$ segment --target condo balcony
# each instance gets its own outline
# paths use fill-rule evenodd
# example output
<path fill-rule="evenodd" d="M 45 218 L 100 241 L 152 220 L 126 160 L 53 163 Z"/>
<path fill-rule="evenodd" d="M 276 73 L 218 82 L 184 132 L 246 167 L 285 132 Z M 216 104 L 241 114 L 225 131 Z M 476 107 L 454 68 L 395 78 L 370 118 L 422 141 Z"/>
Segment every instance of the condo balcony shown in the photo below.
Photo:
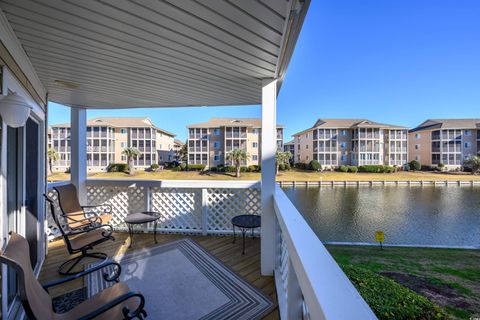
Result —
<path fill-rule="evenodd" d="M 276 99 L 311 1 L 211 1 L 205 4 L 195 1 L 164 2 L 96 1 L 87 4 L 81 1 L 63 1 L 53 4 L 32 0 L 0 1 L 0 26 L 3 93 L 15 92 L 26 101 L 12 109 L 16 118 L 32 117 L 22 124 L 26 137 L 11 144 L 19 131 L 2 130 L 1 157 L 27 154 L 17 162 L 1 161 L 0 242 L 3 246 L 17 234 L 25 238 L 30 259 L 21 257 L 32 270 L 27 282 L 61 279 L 58 270 L 65 261 L 83 255 L 93 247 L 103 254 L 90 254 L 89 258 L 108 257 L 107 263 L 121 267 L 105 273 L 92 274 L 84 281 L 73 277 L 68 283 L 47 291 L 40 286 L 35 291 L 22 289 L 26 285 L 21 273 L 17 275 L 2 265 L 2 318 L 17 319 L 41 317 L 67 319 L 50 302 L 51 297 L 82 296 L 85 303 L 113 292 L 125 290 L 124 300 L 114 299 L 93 310 L 106 317 L 113 303 L 117 318 L 133 318 L 126 308 L 135 303 L 145 309 L 149 319 L 175 318 L 186 319 L 214 318 L 297 319 L 375 319 L 375 315 L 275 180 L 275 155 L 277 148 Z M 89 179 L 87 166 L 106 167 L 110 155 L 94 153 L 107 150 L 106 144 L 87 145 L 88 137 L 103 138 L 111 135 L 105 125 L 87 129 L 87 110 L 137 108 L 206 107 L 231 105 L 240 106 L 261 105 L 262 112 L 260 140 L 264 143 L 259 159 L 262 169 L 261 181 Z M 70 165 L 70 181 L 46 184 L 47 152 L 38 142 L 47 140 L 48 101 L 70 106 L 70 154 L 56 163 Z M 190 128 L 188 137 L 194 140 L 188 151 L 204 153 L 188 155 L 192 163 L 208 163 L 207 150 L 208 129 Z M 260 224 L 255 230 L 241 233 L 245 240 L 244 255 L 241 237 L 233 243 L 232 218 L 241 215 Z M 247 129 L 233 127 L 226 136 L 226 151 L 246 147 Z M 142 152 L 152 148 L 141 143 L 154 137 L 154 129 L 127 129 Z M 70 208 L 89 222 L 77 228 L 65 225 L 69 217 L 56 215 Z M 60 205 L 61 196 L 53 189 L 66 184 L 75 191 L 65 198 L 68 206 Z M 111 220 L 103 227 L 91 221 L 95 215 L 104 213 L 111 207 Z M 96 240 L 108 238 L 109 242 L 92 243 L 77 235 L 90 228 Z M 153 159 L 144 154 L 134 161 L 136 166 L 150 166 Z M 84 271 L 100 267 L 91 261 L 72 266 Z M 74 238 L 76 253 L 62 234 L 63 226 Z M 7 193 L 16 197 L 6 209 Z M 141 224 L 137 217 L 156 217 Z M 325 134 L 326 139 L 335 139 L 336 133 Z M 64 219 L 55 226 L 53 216 Z M 111 283 L 115 275 L 120 284 Z M 38 303 L 39 297 L 48 303 Z M 81 307 L 80 313 L 89 311 Z"/>

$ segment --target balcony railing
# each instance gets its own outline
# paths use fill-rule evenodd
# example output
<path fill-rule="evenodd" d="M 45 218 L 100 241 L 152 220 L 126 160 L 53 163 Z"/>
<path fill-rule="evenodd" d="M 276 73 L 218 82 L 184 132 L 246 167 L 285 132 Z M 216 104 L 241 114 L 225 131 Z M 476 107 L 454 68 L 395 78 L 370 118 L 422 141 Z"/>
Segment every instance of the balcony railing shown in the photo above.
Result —
<path fill-rule="evenodd" d="M 232 234 L 231 217 L 240 214 L 261 214 L 261 198 L 260 181 L 182 181 L 138 180 L 106 180 L 88 179 L 87 184 L 87 200 L 89 205 L 109 203 L 113 208 L 113 225 L 116 230 L 126 230 L 123 220 L 127 214 L 142 211 L 156 211 L 161 215 L 157 229 L 162 232 L 196 234 Z M 361 319 L 376 319 L 373 313 L 315 234 L 281 189 L 277 187 L 273 200 L 274 204 L 276 231 L 276 251 L 275 278 L 281 319 Z M 53 219 L 48 215 L 48 225 L 49 239 L 56 237 Z M 58 196 L 50 189 L 59 182 L 49 184 L 49 193 L 54 199 Z M 153 231 L 153 225 L 141 226 L 144 231 Z"/>
<path fill-rule="evenodd" d="M 274 198 L 274 206 L 276 217 L 277 230 L 276 239 L 276 256 L 275 277 L 280 315 L 282 319 L 376 319 L 374 314 L 362 298 L 304 219 L 281 189 L 277 187 Z"/>

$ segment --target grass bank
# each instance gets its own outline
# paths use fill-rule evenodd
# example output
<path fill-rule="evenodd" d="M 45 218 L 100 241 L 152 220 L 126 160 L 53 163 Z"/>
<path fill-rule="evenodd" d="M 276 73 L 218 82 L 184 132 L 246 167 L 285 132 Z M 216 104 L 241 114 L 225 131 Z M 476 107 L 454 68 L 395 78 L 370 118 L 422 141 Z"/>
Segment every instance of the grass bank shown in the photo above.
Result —
<path fill-rule="evenodd" d="M 316 172 L 293 169 L 292 170 L 280 173 L 277 177 L 277 181 L 362 181 L 428 181 L 463 181 L 480 180 L 480 176 L 476 176 L 469 174 L 452 174 L 428 172 L 408 172 L 386 173 L 355 173 L 333 172 Z M 235 178 L 234 173 L 203 173 L 192 171 L 179 171 L 165 170 L 161 172 L 150 172 L 138 170 L 134 176 L 130 176 L 126 173 L 116 172 L 107 173 L 107 172 L 88 174 L 91 178 L 114 179 L 143 179 L 168 180 L 260 180 L 260 173 L 242 173 L 240 178 Z M 60 173 L 49 176 L 49 181 L 69 180 L 69 174 Z"/>
<path fill-rule="evenodd" d="M 347 274 L 353 281 L 368 282 L 371 277 L 368 271 L 389 278 L 418 293 L 435 304 L 441 306 L 450 317 L 458 319 L 468 319 L 480 316 L 480 250 L 444 249 L 387 247 L 382 250 L 378 247 L 362 246 L 349 246 L 327 245 L 327 248 L 339 264 L 344 267 Z M 357 267 L 361 271 L 351 270 L 349 266 Z M 385 305 L 381 295 L 376 297 Z M 367 289 L 373 287 L 367 285 Z M 365 269 L 367 274 L 362 273 Z M 369 295 L 368 291 L 364 294 Z"/>

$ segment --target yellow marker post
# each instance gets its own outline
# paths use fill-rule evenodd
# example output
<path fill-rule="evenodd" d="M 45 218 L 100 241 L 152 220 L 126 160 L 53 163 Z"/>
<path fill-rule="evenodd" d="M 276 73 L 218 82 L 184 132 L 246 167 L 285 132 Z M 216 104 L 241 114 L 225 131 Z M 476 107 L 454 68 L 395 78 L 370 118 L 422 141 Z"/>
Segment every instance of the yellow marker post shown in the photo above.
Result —
<path fill-rule="evenodd" d="M 380 243 L 380 246 L 382 250 L 383 248 L 383 243 L 385 239 L 385 236 L 383 231 L 376 231 L 375 234 L 376 241 Z"/>

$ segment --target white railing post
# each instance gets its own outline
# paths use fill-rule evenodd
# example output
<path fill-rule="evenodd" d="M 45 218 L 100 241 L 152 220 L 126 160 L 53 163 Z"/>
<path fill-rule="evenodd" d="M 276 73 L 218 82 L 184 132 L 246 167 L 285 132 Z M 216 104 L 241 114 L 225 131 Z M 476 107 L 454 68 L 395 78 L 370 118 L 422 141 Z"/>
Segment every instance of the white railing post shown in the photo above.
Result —
<path fill-rule="evenodd" d="M 208 228 L 208 190 L 207 188 L 203 188 L 201 189 L 202 207 L 202 234 L 205 235 L 207 234 Z"/>
<path fill-rule="evenodd" d="M 87 140 L 86 142 L 87 130 L 86 109 L 76 107 L 72 107 L 71 110 L 71 159 L 70 163 L 71 181 L 77 188 L 79 201 L 83 205 L 87 205 L 86 185 L 87 169 L 87 162 L 86 158 L 87 154 Z"/>
<path fill-rule="evenodd" d="M 145 211 L 152 211 L 151 208 L 151 187 L 149 186 L 145 186 L 145 205 Z"/>
<path fill-rule="evenodd" d="M 287 280 L 287 319 L 302 319 L 302 309 L 303 299 L 301 289 L 291 260 L 289 257 L 288 266 L 288 271 L 289 269 Z"/>
<path fill-rule="evenodd" d="M 275 191 L 275 155 L 277 146 L 276 141 L 276 111 L 277 83 L 277 79 L 264 79 L 262 83 L 262 119 L 261 142 L 261 203 L 262 212 L 261 241 L 261 275 L 273 275 L 275 266 L 275 216 L 273 204 L 273 198 Z"/>

